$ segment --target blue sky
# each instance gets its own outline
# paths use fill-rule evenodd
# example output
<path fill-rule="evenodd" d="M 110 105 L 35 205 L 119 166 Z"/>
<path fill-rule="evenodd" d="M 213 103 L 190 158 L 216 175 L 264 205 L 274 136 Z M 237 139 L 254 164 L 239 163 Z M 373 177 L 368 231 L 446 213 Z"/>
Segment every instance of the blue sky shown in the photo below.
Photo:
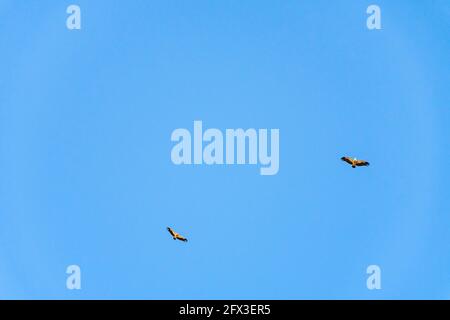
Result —
<path fill-rule="evenodd" d="M 0 298 L 43 299 L 296 299 L 311 298 L 340 299 L 450 299 L 450 169 L 450 103 L 450 5 L 448 1 L 228 1 L 0 1 Z M 280 170 L 276 176 L 261 176 L 256 166 L 175 166 L 170 159 L 172 131 L 177 128 L 192 128 L 194 120 L 202 120 L 204 128 L 280 128 Z M 82 290 L 66 290 L 66 266 L 74 264 L 81 266 Z M 382 31 L 366 29 L 366 8 L 372 3 L 381 7 Z M 66 29 L 66 7 L 74 2 L 81 7 L 81 30 Z M 381 267 L 382 290 L 368 290 L 366 268 L 373 263 Z M 371 161 L 371 167 L 353 169 L 338 159 L 345 154 Z M 188 243 L 172 241 L 165 228 L 169 225 L 190 239 Z"/>

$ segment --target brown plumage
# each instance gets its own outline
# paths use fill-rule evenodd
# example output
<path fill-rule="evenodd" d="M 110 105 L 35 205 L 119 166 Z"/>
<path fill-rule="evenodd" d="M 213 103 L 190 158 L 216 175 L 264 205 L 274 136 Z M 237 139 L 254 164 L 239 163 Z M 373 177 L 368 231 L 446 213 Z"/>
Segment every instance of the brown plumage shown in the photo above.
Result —
<path fill-rule="evenodd" d="M 186 242 L 188 241 L 187 239 L 179 234 L 169 227 L 167 227 L 167 229 L 172 236 L 174 240 L 178 240 Z"/>
<path fill-rule="evenodd" d="M 352 168 L 355 168 L 357 166 L 369 166 L 369 162 L 368 162 L 364 160 L 358 160 L 355 158 L 347 157 L 343 157 L 340 159 L 346 162 L 352 166 Z"/>

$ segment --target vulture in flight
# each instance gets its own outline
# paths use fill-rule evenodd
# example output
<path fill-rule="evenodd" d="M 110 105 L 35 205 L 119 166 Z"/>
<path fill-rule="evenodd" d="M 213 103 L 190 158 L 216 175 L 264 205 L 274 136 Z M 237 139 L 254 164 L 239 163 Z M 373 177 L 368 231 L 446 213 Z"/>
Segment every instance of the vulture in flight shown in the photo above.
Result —
<path fill-rule="evenodd" d="M 187 242 L 188 240 L 184 237 L 179 234 L 169 227 L 167 227 L 167 229 L 173 238 L 174 240 L 178 240 L 177 239 L 181 241 Z"/>
<path fill-rule="evenodd" d="M 369 166 L 369 162 L 368 162 L 364 160 L 358 160 L 355 158 L 347 157 L 343 157 L 340 159 L 346 162 L 352 166 L 352 168 L 355 168 L 357 166 Z"/>

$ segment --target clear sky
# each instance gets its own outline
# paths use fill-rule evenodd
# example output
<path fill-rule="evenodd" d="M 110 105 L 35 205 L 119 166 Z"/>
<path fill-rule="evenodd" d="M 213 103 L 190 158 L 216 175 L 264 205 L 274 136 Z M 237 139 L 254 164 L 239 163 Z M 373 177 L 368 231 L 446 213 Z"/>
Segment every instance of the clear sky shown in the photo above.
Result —
<path fill-rule="evenodd" d="M 90 298 L 185 299 L 300 299 L 304 298 L 357 299 L 450 299 L 450 2 L 445 0 L 423 1 L 332 1 L 239 1 L 235 0 L 173 1 L 53 1 L 0 0 L 0 298 L 46 298 L 69 299 Z M 263 177 L 256 166 L 175 166 L 171 161 L 171 132 L 178 127 L 192 130 L 193 120 L 202 120 L 204 128 L 278 128 L 280 132 L 280 169 L 277 175 Z M 66 267 L 73 264 L 81 266 L 82 290 L 66 289 Z M 81 7 L 81 30 L 66 29 L 66 7 L 74 2 Z M 382 290 L 366 289 L 366 267 L 373 264 L 380 266 Z M 371 4 L 380 5 L 382 30 L 368 30 L 366 8 Z M 339 159 L 345 154 L 370 161 L 371 166 L 353 169 Z M 172 240 L 166 230 L 169 225 L 190 239 L 187 243 Z"/>

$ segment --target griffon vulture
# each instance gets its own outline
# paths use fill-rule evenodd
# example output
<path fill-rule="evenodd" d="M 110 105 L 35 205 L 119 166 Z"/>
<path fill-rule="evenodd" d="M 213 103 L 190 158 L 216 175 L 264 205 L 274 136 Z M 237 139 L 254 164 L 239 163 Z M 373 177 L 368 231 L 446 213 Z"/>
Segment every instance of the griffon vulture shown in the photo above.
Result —
<path fill-rule="evenodd" d="M 174 240 L 178 240 L 177 239 L 181 241 L 187 242 L 188 240 L 184 237 L 179 234 L 169 227 L 167 227 L 167 229 L 172 236 Z"/>
<path fill-rule="evenodd" d="M 364 160 L 358 160 L 355 158 L 347 157 L 343 157 L 340 159 L 346 162 L 352 166 L 352 168 L 355 168 L 357 166 L 369 166 L 369 162 L 368 162 Z"/>

